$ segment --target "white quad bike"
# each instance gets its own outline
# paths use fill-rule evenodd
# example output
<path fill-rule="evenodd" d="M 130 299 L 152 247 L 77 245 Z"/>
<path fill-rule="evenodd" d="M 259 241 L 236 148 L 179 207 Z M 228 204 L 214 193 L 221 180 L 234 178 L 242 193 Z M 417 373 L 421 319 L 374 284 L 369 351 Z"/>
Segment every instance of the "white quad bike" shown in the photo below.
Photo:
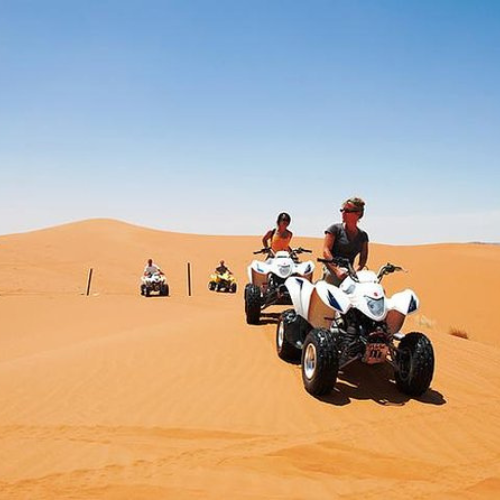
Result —
<path fill-rule="evenodd" d="M 169 286 L 164 275 L 157 272 L 149 275 L 143 276 L 141 279 L 141 285 L 140 287 L 141 295 L 149 297 L 152 292 L 157 292 L 161 296 L 169 296 Z"/>
<path fill-rule="evenodd" d="M 312 253 L 308 250 L 300 247 L 290 251 L 279 251 L 275 253 L 267 247 L 252 253 L 257 254 L 265 254 L 269 257 L 264 261 L 253 260 L 247 270 L 249 282 L 245 288 L 245 309 L 247 324 L 259 324 L 261 311 L 272 305 L 291 304 L 290 296 L 284 283 L 286 279 L 292 276 L 299 276 L 307 281 L 311 281 L 315 266 L 312 261 L 298 262 L 298 255 L 302 253 Z"/>
<path fill-rule="evenodd" d="M 404 269 L 388 263 L 376 273 L 368 270 L 355 272 L 348 259 L 317 260 L 321 262 L 330 263 L 346 268 L 348 275 L 338 288 L 322 280 L 313 284 L 302 278 L 294 277 L 287 279 L 285 284 L 290 294 L 294 308 L 283 312 L 276 330 L 276 346 L 279 357 L 288 361 L 301 361 L 302 377 L 305 389 L 311 394 L 317 396 L 327 394 L 333 390 L 339 371 L 356 359 L 368 365 L 387 362 L 393 367 L 396 385 L 401 392 L 413 396 L 421 396 L 429 387 L 434 373 L 434 355 L 432 345 L 427 336 L 419 332 L 412 332 L 405 335 L 400 332 L 390 333 L 388 325 L 394 317 L 401 324 L 405 317 L 419 309 L 419 299 L 413 291 L 408 288 L 387 298 L 381 283 L 383 276 Z"/>

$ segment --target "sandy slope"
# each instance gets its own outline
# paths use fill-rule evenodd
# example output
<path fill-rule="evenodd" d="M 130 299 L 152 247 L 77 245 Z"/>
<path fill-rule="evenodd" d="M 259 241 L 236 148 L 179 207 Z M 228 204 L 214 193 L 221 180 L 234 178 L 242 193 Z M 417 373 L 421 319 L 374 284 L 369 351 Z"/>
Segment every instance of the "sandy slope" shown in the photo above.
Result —
<path fill-rule="evenodd" d="M 256 247 L 256 238 L 206 237 L 157 232 L 111 221 L 89 221 L 0 239 L 0 499 L 311 498 L 496 498 L 500 489 L 500 389 L 498 321 L 495 315 L 495 283 L 500 276 L 500 248 L 480 245 L 443 245 L 405 248 L 373 246 L 370 262 L 394 261 L 412 271 L 386 282 L 388 290 L 411 285 L 422 297 L 422 310 L 410 326 L 429 331 L 436 350 L 437 369 L 431 390 L 418 400 L 409 399 L 396 390 L 385 367 L 351 366 L 341 377 L 334 393 L 320 402 L 304 392 L 298 367 L 281 362 L 274 352 L 275 308 L 260 327 L 245 325 L 241 295 L 219 295 L 207 292 L 205 278 L 219 257 L 225 257 L 243 284 L 250 251 Z M 168 271 L 173 297 L 144 299 L 137 295 L 137 277 L 150 254 Z M 473 261 L 479 292 L 474 296 L 465 295 L 468 286 L 461 274 Z M 193 262 L 194 297 L 186 297 L 185 260 Z M 82 296 L 88 266 L 97 269 L 92 297 Z M 464 328 L 473 340 L 467 341 L 447 334 L 449 327 Z M 300 241 L 319 250 L 320 240 Z"/>

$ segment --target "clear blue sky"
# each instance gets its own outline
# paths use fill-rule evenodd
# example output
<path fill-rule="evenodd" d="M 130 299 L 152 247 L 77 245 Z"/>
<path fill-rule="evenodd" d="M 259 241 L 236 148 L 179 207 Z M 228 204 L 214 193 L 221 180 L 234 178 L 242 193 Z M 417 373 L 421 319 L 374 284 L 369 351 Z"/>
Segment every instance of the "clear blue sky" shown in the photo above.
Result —
<path fill-rule="evenodd" d="M 416 1 L 368 0 L 254 1 L 0 0 L 0 234 L 24 231 L 80 219 L 109 217 L 167 230 L 216 234 L 262 234 L 273 225 L 278 211 L 290 211 L 295 235 L 322 236 L 324 228 L 340 219 L 338 209 L 343 199 L 356 194 L 368 202 L 363 225 L 374 242 L 403 244 L 455 241 L 500 241 L 500 1 L 422 0 Z"/>

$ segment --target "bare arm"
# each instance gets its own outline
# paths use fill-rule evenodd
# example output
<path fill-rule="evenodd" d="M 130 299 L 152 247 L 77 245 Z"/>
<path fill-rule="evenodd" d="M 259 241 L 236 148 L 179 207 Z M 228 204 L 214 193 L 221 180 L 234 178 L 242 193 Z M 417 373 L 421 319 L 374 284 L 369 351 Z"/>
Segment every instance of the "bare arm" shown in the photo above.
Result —
<path fill-rule="evenodd" d="M 358 271 L 362 270 L 366 265 L 368 257 L 368 243 L 369 242 L 365 241 L 362 246 L 360 254 L 358 267 L 357 270 Z"/>
<path fill-rule="evenodd" d="M 330 249 L 334 247 L 333 246 L 335 241 L 335 236 L 331 233 L 325 233 L 324 243 L 323 248 L 323 257 L 326 259 L 332 259 L 333 257 Z M 335 264 L 331 263 L 325 264 L 332 274 L 336 275 L 339 279 L 343 276 L 339 269 Z"/>
<path fill-rule="evenodd" d="M 323 250 L 323 255 L 325 259 L 331 259 L 334 257 L 332 254 L 330 249 L 334 247 L 333 246 L 335 241 L 335 236 L 331 233 L 325 233 L 325 236 Z M 337 276 L 337 278 L 341 280 L 346 277 L 346 272 L 342 269 L 336 265 L 332 263 L 327 263 L 329 264 L 325 264 L 330 271 L 333 275 Z"/>
<path fill-rule="evenodd" d="M 293 237 L 293 233 L 292 232 L 288 230 L 288 232 L 290 236 L 290 242 L 288 246 L 287 251 L 291 253 L 292 251 L 291 245 L 290 244 Z"/>
<path fill-rule="evenodd" d="M 271 238 L 272 240 L 273 230 L 269 230 L 264 236 L 262 240 L 263 245 L 266 249 L 267 248 L 271 245 L 268 244 L 268 242 Z"/>
<path fill-rule="evenodd" d="M 325 235 L 323 249 L 323 257 L 326 259 L 332 259 L 333 257 L 330 250 L 333 246 L 335 239 L 334 235 L 330 233 L 326 233 Z"/>

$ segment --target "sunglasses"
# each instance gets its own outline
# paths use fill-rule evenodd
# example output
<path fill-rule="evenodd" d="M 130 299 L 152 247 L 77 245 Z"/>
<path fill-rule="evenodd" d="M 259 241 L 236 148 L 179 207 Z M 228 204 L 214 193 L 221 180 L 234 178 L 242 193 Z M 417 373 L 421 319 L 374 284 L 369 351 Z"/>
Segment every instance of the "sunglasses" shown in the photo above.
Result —
<path fill-rule="evenodd" d="M 346 209 L 342 208 L 341 210 L 340 208 L 340 212 L 349 213 L 357 213 L 360 211 L 356 209 Z"/>

